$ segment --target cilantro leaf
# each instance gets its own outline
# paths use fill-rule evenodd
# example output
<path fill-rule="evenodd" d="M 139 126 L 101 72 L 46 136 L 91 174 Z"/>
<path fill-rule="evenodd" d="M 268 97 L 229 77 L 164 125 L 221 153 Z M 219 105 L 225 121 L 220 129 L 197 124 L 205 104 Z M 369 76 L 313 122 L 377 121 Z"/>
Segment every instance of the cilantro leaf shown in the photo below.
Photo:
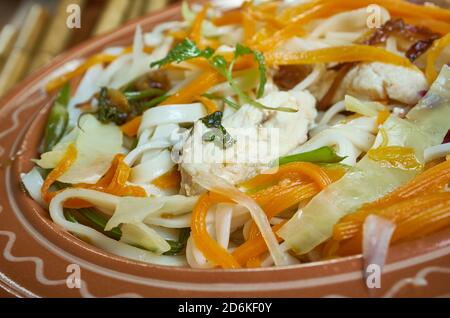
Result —
<path fill-rule="evenodd" d="M 213 141 L 215 144 L 223 149 L 229 148 L 231 146 L 235 143 L 235 141 L 222 125 L 223 112 L 220 111 L 219 110 L 200 119 L 207 128 L 212 128 L 212 130 L 204 134 L 203 139 L 204 141 L 211 142 Z"/>
<path fill-rule="evenodd" d="M 203 57 L 209 59 L 213 55 L 214 51 L 210 48 L 206 48 L 205 50 L 201 50 L 196 46 L 194 42 L 187 38 L 181 42 L 176 45 L 168 54 L 165 58 L 154 62 L 150 64 L 150 67 L 158 66 L 160 67 L 164 65 L 169 64 L 173 62 L 179 63 L 184 61 L 198 57 Z"/>
<path fill-rule="evenodd" d="M 264 94 L 265 85 L 267 81 L 266 74 L 266 66 L 264 57 L 262 53 L 258 51 L 253 50 L 240 44 L 237 44 L 235 51 L 234 60 L 232 63 L 233 64 L 236 59 L 241 56 L 246 55 L 252 54 L 253 55 L 255 60 L 258 64 L 258 68 L 260 76 L 259 81 L 259 86 L 257 92 L 257 98 L 261 98 Z"/>

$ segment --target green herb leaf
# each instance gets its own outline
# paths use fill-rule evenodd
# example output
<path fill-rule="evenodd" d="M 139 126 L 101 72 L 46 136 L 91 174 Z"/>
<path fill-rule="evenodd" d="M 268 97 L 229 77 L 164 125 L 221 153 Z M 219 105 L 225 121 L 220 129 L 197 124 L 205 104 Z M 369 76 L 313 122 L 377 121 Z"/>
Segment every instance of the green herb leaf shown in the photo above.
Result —
<path fill-rule="evenodd" d="M 161 66 L 175 62 L 177 63 L 198 57 L 203 57 L 209 59 L 213 55 L 214 51 L 210 48 L 206 48 L 205 50 L 201 50 L 196 46 L 194 42 L 187 38 L 181 42 L 176 45 L 168 54 L 166 57 L 158 61 L 151 63 L 150 67 L 158 66 L 161 67 Z"/>
<path fill-rule="evenodd" d="M 163 254 L 163 255 L 167 255 L 172 256 L 181 254 L 181 253 L 184 249 L 186 247 L 187 241 L 190 235 L 190 228 L 181 228 L 179 234 L 178 241 L 168 240 L 167 239 L 167 243 L 171 246 L 171 249 Z"/>
<path fill-rule="evenodd" d="M 342 157 L 338 156 L 334 149 L 330 147 L 326 146 L 311 151 L 282 157 L 279 158 L 278 163 L 279 166 L 293 162 L 302 162 L 323 163 L 336 163 L 340 162 L 347 157 Z"/>
<path fill-rule="evenodd" d="M 160 96 L 164 94 L 165 92 L 164 90 L 156 88 L 150 88 L 143 91 L 125 92 L 124 94 L 126 98 L 130 101 L 138 100 L 147 98 L 151 97 Z"/>
<path fill-rule="evenodd" d="M 85 209 L 79 209 L 78 212 L 87 219 L 94 224 L 103 230 L 106 226 L 108 219 L 99 213 L 92 209 L 88 208 L 83 208 Z M 114 228 L 110 231 L 104 231 L 105 234 L 112 238 L 119 241 L 122 234 L 119 228 L 117 227 L 115 228 Z"/>
<path fill-rule="evenodd" d="M 237 110 L 240 106 L 237 104 L 226 98 L 225 97 L 213 94 L 204 94 L 201 96 L 214 100 L 220 100 L 224 103 L 233 108 Z"/>
<path fill-rule="evenodd" d="M 263 55 L 261 52 L 253 50 L 240 44 L 237 44 L 235 51 L 234 60 L 232 63 L 233 67 L 236 59 L 240 56 L 252 54 L 253 55 L 255 60 L 258 64 L 258 68 L 260 76 L 259 81 L 259 86 L 257 92 L 257 98 L 261 98 L 264 94 L 264 91 L 267 80 L 266 74 L 267 70 L 266 69 L 265 60 Z"/>
<path fill-rule="evenodd" d="M 217 145 L 223 149 L 228 148 L 233 145 L 235 141 L 222 125 L 222 120 L 223 114 L 221 111 L 217 111 L 201 119 L 204 125 L 208 128 L 212 128 L 213 130 L 208 132 L 203 135 L 203 140 L 209 142 L 214 141 Z"/>
<path fill-rule="evenodd" d="M 54 104 L 51 109 L 46 125 L 44 139 L 44 152 L 50 151 L 62 138 L 66 130 L 68 123 L 69 115 L 67 109 L 68 104 L 70 99 L 70 84 L 66 83 L 59 92 Z"/>

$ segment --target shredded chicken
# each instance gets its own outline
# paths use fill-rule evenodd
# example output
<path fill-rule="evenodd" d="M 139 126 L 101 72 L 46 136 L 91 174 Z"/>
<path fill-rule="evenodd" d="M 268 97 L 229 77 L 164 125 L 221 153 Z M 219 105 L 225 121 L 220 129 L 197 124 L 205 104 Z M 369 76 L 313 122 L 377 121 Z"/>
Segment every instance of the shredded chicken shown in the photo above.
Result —
<path fill-rule="evenodd" d="M 361 64 L 353 68 L 345 77 L 340 88 L 336 94 L 334 99 L 338 101 L 342 99 L 346 93 L 362 99 L 379 100 L 394 100 L 409 105 L 413 105 L 417 103 L 421 97 L 421 92 L 428 90 L 428 84 L 424 75 L 420 71 L 399 66 L 377 62 Z"/>
<path fill-rule="evenodd" d="M 298 108 L 298 112 L 284 112 L 258 109 L 250 105 L 244 105 L 237 111 L 223 120 L 222 124 L 235 140 L 235 144 L 224 150 L 212 142 L 206 142 L 201 139 L 206 127 L 199 120 L 194 126 L 193 132 L 184 145 L 183 149 L 181 167 L 182 180 L 181 185 L 181 192 L 188 195 L 195 195 L 204 190 L 193 182 L 192 177 L 201 174 L 209 174 L 219 176 L 234 184 L 238 184 L 258 174 L 267 167 L 270 162 L 287 153 L 307 140 L 308 129 L 313 125 L 317 113 L 315 108 L 316 102 L 315 98 L 307 91 L 274 92 L 259 100 L 264 105 L 275 108 L 282 107 Z M 275 135 L 271 135 L 270 128 L 275 128 L 278 135 L 276 140 L 272 139 Z M 277 145 L 272 148 L 274 140 Z M 220 162 L 221 157 L 226 159 Z M 191 159 L 197 155 L 196 160 Z"/>

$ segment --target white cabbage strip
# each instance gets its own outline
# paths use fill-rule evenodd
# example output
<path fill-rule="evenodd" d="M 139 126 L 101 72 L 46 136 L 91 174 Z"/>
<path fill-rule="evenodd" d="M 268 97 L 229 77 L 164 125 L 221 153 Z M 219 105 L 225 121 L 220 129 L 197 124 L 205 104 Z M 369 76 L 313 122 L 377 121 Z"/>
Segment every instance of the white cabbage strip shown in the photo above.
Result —
<path fill-rule="evenodd" d="M 185 256 L 169 256 L 159 255 L 115 240 L 106 236 L 90 227 L 77 223 L 73 223 L 66 220 L 63 209 L 63 205 L 66 200 L 75 198 L 87 201 L 104 210 L 110 211 L 114 210 L 119 203 L 120 198 L 113 195 L 91 190 L 83 189 L 69 189 L 60 193 L 51 201 L 49 209 L 52 220 L 57 224 L 68 231 L 82 237 L 86 238 L 95 246 L 101 249 L 116 255 L 144 262 L 162 265 L 175 266 L 182 266 L 186 265 Z"/>

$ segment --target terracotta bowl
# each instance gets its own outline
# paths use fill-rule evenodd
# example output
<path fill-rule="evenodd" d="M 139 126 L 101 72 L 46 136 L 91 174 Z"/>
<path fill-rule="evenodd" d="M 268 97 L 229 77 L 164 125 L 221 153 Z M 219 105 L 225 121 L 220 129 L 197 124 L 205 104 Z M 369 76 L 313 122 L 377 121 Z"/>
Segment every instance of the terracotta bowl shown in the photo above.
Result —
<path fill-rule="evenodd" d="M 230 270 L 200 270 L 157 266 L 129 260 L 106 253 L 78 239 L 52 223 L 47 212 L 29 198 L 20 185 L 20 173 L 28 171 L 32 165 L 30 159 L 35 158 L 52 98 L 45 95 L 42 90 L 43 80 L 51 73 L 69 61 L 91 55 L 111 45 L 130 45 L 137 23 L 146 31 L 161 22 L 179 18 L 179 7 L 173 7 L 167 10 L 131 23 L 109 34 L 93 39 L 55 59 L 52 64 L 41 70 L 19 85 L 0 101 L 0 178 L 2 185 L 0 189 L 0 295 L 35 297 L 90 297 L 128 296 L 143 297 L 268 297 L 346 297 L 391 296 L 400 297 L 423 296 L 450 296 L 450 229 L 416 241 L 396 245 L 390 249 L 380 288 L 369 293 L 362 276 L 362 256 L 358 256 L 282 268 Z M 66 283 L 73 270 L 72 264 L 79 265 L 81 270 L 81 286 L 70 289 Z"/>

